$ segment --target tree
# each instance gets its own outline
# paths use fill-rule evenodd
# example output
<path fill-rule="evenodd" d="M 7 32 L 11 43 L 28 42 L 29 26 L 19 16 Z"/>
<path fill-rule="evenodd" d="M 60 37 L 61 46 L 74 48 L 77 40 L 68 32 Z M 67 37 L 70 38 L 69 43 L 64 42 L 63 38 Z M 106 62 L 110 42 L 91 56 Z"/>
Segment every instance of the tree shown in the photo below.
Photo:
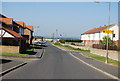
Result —
<path fill-rule="evenodd" d="M 107 37 L 108 39 L 108 45 L 114 45 L 113 39 L 112 41 L 111 38 L 109 36 L 105 36 L 104 35 L 103 40 L 100 40 L 100 44 L 105 45 L 107 45 Z"/>

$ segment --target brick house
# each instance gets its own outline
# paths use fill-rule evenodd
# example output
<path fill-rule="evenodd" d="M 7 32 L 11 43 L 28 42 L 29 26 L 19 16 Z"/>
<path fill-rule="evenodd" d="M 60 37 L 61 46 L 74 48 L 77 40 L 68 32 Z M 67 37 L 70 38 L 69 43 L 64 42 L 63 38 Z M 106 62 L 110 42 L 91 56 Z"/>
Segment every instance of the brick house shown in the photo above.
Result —
<path fill-rule="evenodd" d="M 19 28 L 19 32 L 18 33 L 23 36 L 24 35 L 25 23 L 21 21 L 14 21 L 18 27 Z"/>
<path fill-rule="evenodd" d="M 24 51 L 24 43 L 23 45 L 24 41 L 25 40 L 27 40 L 25 38 L 14 31 L 4 27 L 0 27 L 0 37 L 2 40 L 2 46 L 0 46 L 2 48 L 2 52 L 15 53 L 19 53 Z M 5 50 L 8 49 L 9 48 L 9 50 Z M 16 51 L 15 52 L 15 50 L 16 50 Z"/>
<path fill-rule="evenodd" d="M 19 51 L 16 52 L 19 53 L 25 50 L 26 40 L 22 35 L 22 32 L 19 32 L 22 30 L 20 28 L 21 26 L 15 22 L 14 22 L 12 18 L 0 18 L 0 24 L 1 22 L 0 31 L 1 44 L 2 42 L 1 46 L 2 44 L 1 48 L 4 47 L 10 46 L 8 47 L 11 48 L 12 51 L 12 47 L 19 47 Z M 8 52 L 7 49 L 6 52 Z M 4 50 L 3 52 L 5 52 Z"/>
<path fill-rule="evenodd" d="M 5 16 L 1 14 L 0 15 L 0 25 L 1 23 L 0 28 L 0 40 L 1 44 L 0 48 L 1 46 L 2 50 L 0 50 L 0 52 L 14 53 L 18 53 L 23 52 L 31 43 L 32 45 L 33 33 L 33 26 L 27 25 L 23 22 L 21 21 L 13 21 L 13 18 L 8 18 Z"/>
<path fill-rule="evenodd" d="M 26 28 L 24 30 L 24 35 L 27 39 L 27 43 L 28 45 L 32 44 L 33 36 L 33 26 L 30 25 L 26 25 Z"/>
<path fill-rule="evenodd" d="M 109 34 L 109 37 L 114 41 L 117 46 L 119 46 L 120 44 L 120 33 L 119 26 L 116 24 L 110 24 L 112 25 L 103 26 L 96 28 L 94 28 L 85 32 L 81 34 L 81 40 L 83 40 L 84 45 L 88 46 L 92 46 L 94 44 L 99 44 L 100 42 L 98 41 L 103 40 L 103 37 L 106 36 L 107 36 L 107 34 L 102 32 L 104 31 L 102 30 L 109 30 L 107 29 L 112 30 L 115 32 L 113 34 Z"/>
<path fill-rule="evenodd" d="M 31 44 L 32 44 L 33 34 L 33 26 L 29 25 L 26 25 L 24 22 L 20 21 L 13 21 L 16 23 L 22 26 L 20 27 L 22 32 L 22 34 L 21 35 L 27 39 L 26 42 L 28 47 L 30 43 Z"/>

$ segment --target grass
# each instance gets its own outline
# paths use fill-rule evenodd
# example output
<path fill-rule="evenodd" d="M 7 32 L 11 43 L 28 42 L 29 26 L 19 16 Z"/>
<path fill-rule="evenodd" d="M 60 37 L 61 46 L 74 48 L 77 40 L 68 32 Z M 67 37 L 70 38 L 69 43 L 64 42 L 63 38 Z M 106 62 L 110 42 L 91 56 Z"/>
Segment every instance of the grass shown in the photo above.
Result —
<path fill-rule="evenodd" d="M 31 47 L 31 48 L 26 49 L 26 51 L 34 51 L 34 48 Z"/>
<path fill-rule="evenodd" d="M 83 51 L 90 52 L 90 50 L 83 50 L 79 48 L 75 48 L 68 45 L 63 45 L 59 43 L 55 42 L 57 43 L 53 43 L 53 42 L 51 43 L 57 46 L 64 48 L 63 49 L 76 51 Z"/>
<path fill-rule="evenodd" d="M 92 54 L 88 52 L 84 53 L 81 53 L 85 56 L 90 57 L 95 59 L 101 61 L 105 62 L 106 60 L 106 58 L 102 56 L 97 56 L 99 55 Z M 111 64 L 115 65 L 120 66 L 120 61 L 112 60 L 113 59 L 108 59 L 108 63 Z"/>
<path fill-rule="evenodd" d="M 25 54 L 15 53 L 0 53 L 1 56 L 27 56 L 29 54 Z"/>

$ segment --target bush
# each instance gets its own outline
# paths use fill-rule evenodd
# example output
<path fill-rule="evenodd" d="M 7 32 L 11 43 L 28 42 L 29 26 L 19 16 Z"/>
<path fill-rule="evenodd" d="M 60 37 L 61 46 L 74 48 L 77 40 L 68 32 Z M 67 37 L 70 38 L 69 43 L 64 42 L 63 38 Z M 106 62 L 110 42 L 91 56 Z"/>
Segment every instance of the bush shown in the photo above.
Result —
<path fill-rule="evenodd" d="M 120 46 L 118 46 L 117 49 L 117 51 L 120 51 Z"/>
<path fill-rule="evenodd" d="M 103 45 L 107 45 L 107 38 L 108 40 L 108 45 L 111 46 L 109 45 L 114 45 L 115 44 L 112 39 L 108 36 L 104 36 L 103 39 L 104 40 L 100 40 L 100 44 Z"/>
<path fill-rule="evenodd" d="M 82 40 L 78 40 L 66 39 L 61 39 L 58 41 L 62 43 L 69 42 L 80 42 L 81 44 Z"/>
<path fill-rule="evenodd" d="M 71 43 L 71 45 L 75 45 L 75 43 Z"/>
<path fill-rule="evenodd" d="M 61 43 L 65 43 L 65 40 L 64 39 L 60 39 L 59 42 Z"/>

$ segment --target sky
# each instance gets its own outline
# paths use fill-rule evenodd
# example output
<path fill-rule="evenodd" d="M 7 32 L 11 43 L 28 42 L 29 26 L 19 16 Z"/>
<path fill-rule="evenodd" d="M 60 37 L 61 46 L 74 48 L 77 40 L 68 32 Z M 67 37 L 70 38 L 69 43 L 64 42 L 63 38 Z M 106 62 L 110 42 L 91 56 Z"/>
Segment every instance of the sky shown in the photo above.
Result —
<path fill-rule="evenodd" d="M 51 37 L 53 36 L 53 32 L 54 33 L 56 37 L 56 30 L 58 30 L 58 37 L 60 34 L 64 37 L 74 37 L 79 38 L 81 33 L 82 33 L 92 28 L 101 26 L 109 24 L 108 23 L 108 17 L 109 15 L 108 10 L 109 8 L 108 3 L 103 3 L 85 2 L 3 2 L 2 5 L 2 14 L 3 14 L 10 18 L 14 18 L 14 20 L 19 21 L 23 21 L 28 25 L 33 25 L 34 27 L 35 34 L 37 35 Z M 111 11 L 110 13 L 111 19 L 110 23 L 113 24 L 117 24 L 118 22 L 118 3 L 116 2 L 111 2 Z"/>

